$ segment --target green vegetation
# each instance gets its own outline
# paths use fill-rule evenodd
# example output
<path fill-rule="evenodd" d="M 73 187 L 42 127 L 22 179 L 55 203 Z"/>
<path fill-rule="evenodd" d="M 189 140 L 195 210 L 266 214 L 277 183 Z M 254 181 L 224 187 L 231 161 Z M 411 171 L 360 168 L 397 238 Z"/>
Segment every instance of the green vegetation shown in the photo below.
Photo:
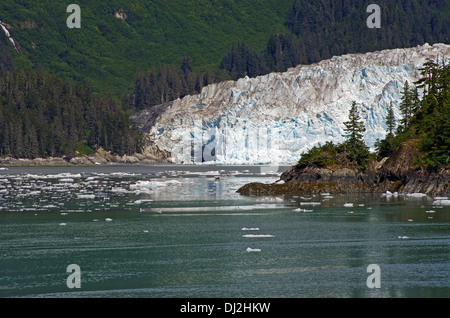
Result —
<path fill-rule="evenodd" d="M 356 102 L 353 102 L 349 112 L 349 120 L 343 124 L 347 127 L 344 128 L 345 134 L 344 136 L 346 140 L 342 143 L 336 145 L 331 142 L 327 142 L 322 146 L 315 146 L 307 152 L 302 154 L 297 166 L 301 168 L 309 166 L 313 166 L 322 168 L 336 166 L 334 165 L 343 166 L 355 167 L 363 171 L 367 166 L 371 157 L 369 150 L 363 139 L 363 134 L 365 130 L 364 123 L 362 122 L 358 113 Z"/>
<path fill-rule="evenodd" d="M 25 67 L 40 66 L 78 82 L 89 83 L 94 93 L 110 94 L 119 101 L 123 94 L 133 94 L 135 90 L 134 83 L 137 72 L 146 73 L 153 69 L 157 72 L 162 66 L 168 69 L 181 64 L 184 57 L 189 56 L 194 74 L 211 72 L 213 81 L 265 74 L 272 71 L 283 71 L 298 64 L 308 64 L 337 55 L 400 47 L 409 47 L 425 43 L 450 42 L 450 3 L 444 0 L 398 1 L 379 0 L 377 4 L 382 8 L 381 29 L 369 29 L 366 25 L 368 3 L 357 0 L 258 0 L 256 6 L 254 0 L 155 0 L 151 1 L 129 0 L 102 1 L 98 0 L 81 0 L 77 2 L 81 9 L 81 29 L 69 29 L 66 25 L 68 2 L 52 0 L 38 1 L 2 0 L 0 4 L 0 19 L 11 27 L 9 31 L 20 47 L 22 54 L 17 54 L 10 44 L 9 49 L 12 59 L 19 68 Z"/>
<path fill-rule="evenodd" d="M 253 50 L 245 43 L 239 43 L 233 46 L 230 52 L 223 57 L 220 67 L 228 72 L 230 78 L 235 79 L 247 75 L 251 77 L 275 71 L 284 71 L 288 68 L 300 64 L 309 64 L 343 54 L 354 53 L 361 53 L 378 50 L 405 47 L 410 47 L 427 43 L 432 44 L 437 42 L 450 43 L 450 2 L 443 0 L 400 1 L 384 0 L 375 1 L 381 7 L 381 29 L 371 29 L 367 27 L 366 22 L 369 13 L 365 12 L 369 2 L 357 0 L 295 0 L 285 23 L 286 28 L 275 31 L 260 50 Z"/>
<path fill-rule="evenodd" d="M 422 78 L 416 82 L 417 85 L 412 88 L 405 82 L 400 105 L 401 112 L 403 117 L 397 129 L 397 135 L 388 134 L 386 138 L 376 143 L 379 158 L 389 156 L 399 145 L 407 140 L 418 139 L 418 149 L 421 156 L 415 159 L 417 166 L 425 168 L 431 171 L 436 171 L 443 167 L 450 166 L 450 64 L 438 64 L 432 61 L 427 61 L 422 68 Z M 423 93 L 422 100 L 418 96 L 417 89 L 422 89 Z"/>
<path fill-rule="evenodd" d="M 142 136 L 126 115 L 111 97 L 93 97 L 89 86 L 71 83 L 68 79 L 50 73 L 40 68 L 4 72 L 0 79 L 0 156 L 11 156 L 19 158 L 30 158 L 54 156 L 65 156 L 69 158 L 79 155 L 89 154 L 100 147 L 120 155 L 127 154 L 132 154 L 140 151 Z"/>
<path fill-rule="evenodd" d="M 1 0 L 0 5 L 0 19 L 11 26 L 10 33 L 20 46 L 22 54 L 17 54 L 12 50 L 15 63 L 20 67 L 38 65 L 79 82 L 89 83 L 94 93 L 111 94 L 119 100 L 124 92 L 131 93 L 133 89 L 133 81 L 138 70 L 146 71 L 164 65 L 179 65 L 185 55 L 189 56 L 194 70 L 216 69 L 222 56 L 227 52 L 234 42 L 245 39 L 253 49 L 259 49 L 278 26 L 282 28 L 293 1 L 265 0 L 252 1 L 230 0 L 160 0 L 144 1 L 136 0 L 80 0 L 76 2 L 81 8 L 81 29 L 68 29 L 65 22 L 70 13 L 66 12 L 67 6 L 75 2 L 50 0 L 40 1 Z M 115 13 L 121 13 L 125 20 L 116 17 Z"/>

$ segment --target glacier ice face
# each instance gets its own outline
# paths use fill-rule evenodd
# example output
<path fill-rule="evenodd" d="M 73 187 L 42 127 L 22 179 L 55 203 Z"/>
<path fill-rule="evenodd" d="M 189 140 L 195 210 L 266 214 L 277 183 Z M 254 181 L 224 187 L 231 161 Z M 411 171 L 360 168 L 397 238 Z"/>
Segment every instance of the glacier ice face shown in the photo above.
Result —
<path fill-rule="evenodd" d="M 251 164 L 288 165 L 296 163 L 302 153 L 315 145 L 328 141 L 341 142 L 344 126 L 352 101 L 356 101 L 360 115 L 366 126 L 365 141 L 372 148 L 377 138 L 383 139 L 386 133 L 385 119 L 390 102 L 394 104 L 395 118 L 400 119 L 398 105 L 404 83 L 408 81 L 410 85 L 419 78 L 421 65 L 428 59 L 439 60 L 450 58 L 450 45 L 436 44 L 432 46 L 427 44 L 412 48 L 387 50 L 361 54 L 350 54 L 333 58 L 311 65 L 300 65 L 282 73 L 272 73 L 254 78 L 244 78 L 205 86 L 200 94 L 187 96 L 153 110 L 151 124 L 147 123 L 145 117 L 149 110 L 137 113 L 134 117 L 142 129 L 145 125 L 150 138 L 161 149 L 171 152 L 174 162 L 181 163 Z"/>

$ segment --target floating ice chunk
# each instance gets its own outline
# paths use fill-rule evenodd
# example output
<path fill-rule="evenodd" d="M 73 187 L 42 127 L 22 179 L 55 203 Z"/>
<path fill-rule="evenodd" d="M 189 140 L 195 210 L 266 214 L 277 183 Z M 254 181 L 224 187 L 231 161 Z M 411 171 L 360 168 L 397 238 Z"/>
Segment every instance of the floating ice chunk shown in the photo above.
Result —
<path fill-rule="evenodd" d="M 425 213 L 434 213 L 437 211 L 432 210 L 429 210 L 425 211 Z"/>
<path fill-rule="evenodd" d="M 106 219 L 104 220 L 109 222 L 113 220 L 110 218 L 104 218 Z"/>
<path fill-rule="evenodd" d="M 129 193 L 129 191 L 127 189 L 119 187 L 113 187 L 112 189 L 111 187 L 111 192 L 116 193 Z"/>
<path fill-rule="evenodd" d="M 300 205 L 321 205 L 321 202 L 300 202 Z"/>
<path fill-rule="evenodd" d="M 300 208 L 296 208 L 298 209 L 294 209 L 293 212 L 313 212 L 313 210 L 304 209 Z"/>
<path fill-rule="evenodd" d="M 433 205 L 450 205 L 450 200 L 444 199 L 439 199 L 441 200 L 437 200 L 433 201 Z"/>
<path fill-rule="evenodd" d="M 250 238 L 261 238 L 270 237 L 274 237 L 273 235 L 267 234 L 246 234 L 244 235 L 243 236 L 243 237 Z"/>
<path fill-rule="evenodd" d="M 65 226 L 67 224 L 63 222 L 64 223 L 59 223 L 60 226 Z"/>
<path fill-rule="evenodd" d="M 130 185 L 130 188 L 136 190 L 140 190 L 140 188 L 145 188 L 149 189 L 153 188 L 169 186 L 170 185 L 174 185 L 181 184 L 181 182 L 177 180 L 157 181 L 153 181 L 139 180 L 137 183 Z"/>
<path fill-rule="evenodd" d="M 250 228 L 244 227 L 240 229 L 243 231 L 258 231 L 261 230 L 257 227 Z"/>
<path fill-rule="evenodd" d="M 406 221 L 411 222 L 413 221 L 413 219 L 409 219 Z"/>
<path fill-rule="evenodd" d="M 409 239 L 409 237 L 407 236 L 398 236 L 399 239 Z"/>
<path fill-rule="evenodd" d="M 408 193 L 410 194 L 405 194 L 409 197 L 413 197 L 418 198 L 425 197 L 428 195 L 424 193 Z"/>
<path fill-rule="evenodd" d="M 154 200 L 150 199 L 139 199 L 137 200 L 136 200 L 132 203 L 137 204 L 139 204 L 147 202 L 151 202 Z"/>
<path fill-rule="evenodd" d="M 353 203 L 346 203 L 345 202 L 344 207 L 353 207 Z"/>
<path fill-rule="evenodd" d="M 446 196 L 439 197 L 438 195 L 438 197 L 434 197 L 435 200 L 447 200 L 450 198 Z"/>
<path fill-rule="evenodd" d="M 95 197 L 95 195 L 93 194 L 77 194 L 77 197 L 80 199 L 94 199 Z"/>
<path fill-rule="evenodd" d="M 249 247 L 245 250 L 248 252 L 261 252 L 261 249 L 255 248 L 251 248 Z"/>
<path fill-rule="evenodd" d="M 62 178 L 60 179 L 59 180 L 59 181 L 64 182 L 74 182 L 74 179 L 72 178 Z"/>

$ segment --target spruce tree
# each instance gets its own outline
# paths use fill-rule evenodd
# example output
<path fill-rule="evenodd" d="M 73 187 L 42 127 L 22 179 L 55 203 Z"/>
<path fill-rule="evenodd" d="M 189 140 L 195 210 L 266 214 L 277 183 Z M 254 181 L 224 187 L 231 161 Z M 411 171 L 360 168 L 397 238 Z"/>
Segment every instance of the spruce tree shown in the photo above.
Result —
<path fill-rule="evenodd" d="M 387 116 L 386 119 L 386 125 L 388 129 L 388 138 L 392 138 L 393 137 L 393 133 L 396 123 L 392 102 L 390 102 L 390 103 Z"/>
<path fill-rule="evenodd" d="M 410 124 L 410 121 L 413 114 L 412 107 L 412 95 L 407 81 L 405 81 L 402 93 L 401 101 L 399 107 L 402 117 L 400 124 L 398 128 L 399 132 L 403 132 L 407 130 Z"/>
<path fill-rule="evenodd" d="M 365 130 L 364 124 L 359 115 L 355 100 L 353 101 L 349 113 L 349 120 L 346 122 L 344 122 L 345 128 L 344 127 L 345 134 L 342 136 L 346 138 L 346 140 L 343 144 L 346 150 L 347 154 L 349 160 L 357 165 L 357 167 L 361 169 L 365 168 L 368 158 L 369 154 L 369 150 L 364 141 L 363 137 Z"/>

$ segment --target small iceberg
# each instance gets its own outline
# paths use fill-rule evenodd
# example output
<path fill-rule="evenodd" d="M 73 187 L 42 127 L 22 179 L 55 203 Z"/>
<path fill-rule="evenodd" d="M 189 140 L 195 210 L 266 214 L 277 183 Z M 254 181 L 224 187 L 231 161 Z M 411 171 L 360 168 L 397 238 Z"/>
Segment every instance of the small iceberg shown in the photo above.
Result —
<path fill-rule="evenodd" d="M 95 197 L 95 195 L 93 194 L 77 194 L 77 197 L 80 199 L 94 199 Z"/>
<path fill-rule="evenodd" d="M 63 226 L 67 225 L 67 224 L 63 222 L 64 223 L 59 223 L 60 226 Z"/>
<path fill-rule="evenodd" d="M 244 235 L 243 236 L 243 237 L 250 238 L 261 238 L 270 237 L 274 237 L 273 235 L 267 234 L 246 234 Z"/>
<path fill-rule="evenodd" d="M 433 205 L 443 205 L 447 206 L 450 205 L 450 200 L 448 199 L 440 199 L 433 201 Z"/>
<path fill-rule="evenodd" d="M 252 228 L 251 228 L 244 227 L 240 229 L 243 231 L 259 231 L 260 229 L 256 227 Z"/>
<path fill-rule="evenodd" d="M 256 248 L 252 248 L 248 247 L 246 250 L 246 252 L 261 252 L 261 249 Z"/>
<path fill-rule="evenodd" d="M 105 218 L 105 221 L 109 222 L 113 220 L 110 218 Z"/>
<path fill-rule="evenodd" d="M 409 237 L 407 236 L 398 236 L 398 239 L 409 239 Z"/>
<path fill-rule="evenodd" d="M 410 193 L 405 195 L 409 197 L 420 198 L 425 197 L 428 195 L 424 193 Z"/>
<path fill-rule="evenodd" d="M 300 202 L 300 205 L 321 205 L 321 202 Z"/>
<path fill-rule="evenodd" d="M 344 207 L 353 207 L 353 203 L 346 203 L 345 202 Z"/>
<path fill-rule="evenodd" d="M 293 212 L 313 212 L 313 210 L 310 210 L 299 208 L 295 209 L 294 208 Z"/>

